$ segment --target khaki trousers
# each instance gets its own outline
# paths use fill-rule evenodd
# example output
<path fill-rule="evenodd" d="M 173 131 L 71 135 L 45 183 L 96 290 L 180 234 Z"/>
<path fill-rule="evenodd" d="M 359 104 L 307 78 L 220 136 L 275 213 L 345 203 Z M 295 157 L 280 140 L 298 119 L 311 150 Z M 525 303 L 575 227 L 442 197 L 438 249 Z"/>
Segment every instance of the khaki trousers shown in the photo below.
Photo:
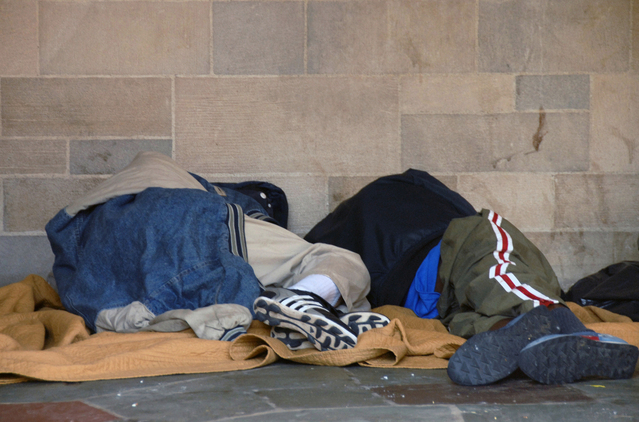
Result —
<path fill-rule="evenodd" d="M 311 274 L 320 274 L 329 277 L 336 285 L 343 299 L 348 311 L 370 310 L 370 305 L 366 297 L 370 289 L 370 276 L 359 255 L 350 251 L 328 244 L 312 244 L 289 231 L 273 224 L 245 216 L 245 230 L 249 264 L 253 269 L 258 279 L 266 286 L 289 287 Z"/>

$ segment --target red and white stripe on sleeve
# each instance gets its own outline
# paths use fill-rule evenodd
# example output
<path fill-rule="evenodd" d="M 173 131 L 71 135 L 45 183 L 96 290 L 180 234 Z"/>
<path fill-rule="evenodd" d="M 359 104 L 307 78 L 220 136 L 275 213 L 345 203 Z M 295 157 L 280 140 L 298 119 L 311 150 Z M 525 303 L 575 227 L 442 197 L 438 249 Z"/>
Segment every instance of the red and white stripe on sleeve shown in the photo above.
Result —
<path fill-rule="evenodd" d="M 508 271 L 508 265 L 517 265 L 510 260 L 510 254 L 513 250 L 513 243 L 510 234 L 501 226 L 502 222 L 502 217 L 493 211 L 490 211 L 488 218 L 489 218 L 492 228 L 496 236 L 496 248 L 493 254 L 497 262 L 489 271 L 489 277 L 496 280 L 504 289 L 505 291 L 513 293 L 523 300 L 529 300 L 533 301 L 535 307 L 541 305 L 547 306 L 554 303 L 558 303 L 558 301 L 548 297 L 527 284 L 521 284 L 515 275 Z"/>

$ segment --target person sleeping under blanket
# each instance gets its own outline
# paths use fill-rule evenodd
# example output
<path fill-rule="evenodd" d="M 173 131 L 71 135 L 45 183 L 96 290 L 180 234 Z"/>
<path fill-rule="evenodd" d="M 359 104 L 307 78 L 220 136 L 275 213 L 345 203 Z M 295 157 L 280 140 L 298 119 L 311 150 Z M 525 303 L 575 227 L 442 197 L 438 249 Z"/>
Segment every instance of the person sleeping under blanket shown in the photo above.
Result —
<path fill-rule="evenodd" d="M 439 318 L 451 333 L 468 339 L 449 360 L 447 373 L 453 382 L 464 385 L 486 385 L 505 378 L 520 368 L 532 379 L 547 384 L 571 382 L 586 377 L 629 378 L 634 372 L 639 350 L 620 339 L 588 330 L 560 299 L 561 290 L 556 275 L 543 254 L 518 229 L 497 213 L 486 209 L 477 213 L 470 203 L 426 172 L 411 169 L 403 173 L 378 179 L 341 204 L 306 235 L 307 241 L 332 244 L 358 253 L 371 273 L 371 290 L 368 297 L 373 307 L 389 304 L 408 307 L 422 318 Z"/>
<path fill-rule="evenodd" d="M 154 152 L 142 152 L 126 167 L 65 207 L 45 227 L 55 257 L 52 280 L 66 309 L 83 317 L 88 327 L 94 331 L 134 332 L 148 330 L 176 332 L 191 327 L 199 338 L 230 341 L 246 331 L 254 317 L 272 326 L 271 335 L 280 339 L 293 349 L 310 346 L 322 350 L 352 348 L 361 332 L 388 324 L 388 317 L 371 312 L 367 298 L 370 288 L 370 275 L 357 253 L 331 245 L 310 243 L 277 224 L 257 201 L 224 185 L 215 185 L 179 167 L 170 157 Z"/>

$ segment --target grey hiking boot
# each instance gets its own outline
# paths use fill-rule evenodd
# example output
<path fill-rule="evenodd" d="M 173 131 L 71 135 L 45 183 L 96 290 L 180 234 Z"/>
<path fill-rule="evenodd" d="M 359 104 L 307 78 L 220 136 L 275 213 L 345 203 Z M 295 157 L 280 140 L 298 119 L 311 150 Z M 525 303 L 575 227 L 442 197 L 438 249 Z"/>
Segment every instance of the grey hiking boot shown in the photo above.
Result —
<path fill-rule="evenodd" d="M 612 379 L 632 378 L 639 355 L 639 349 L 616 337 L 591 331 L 578 333 L 549 335 L 530 343 L 519 353 L 519 366 L 526 375 L 542 384 L 556 384 L 569 383 L 587 377 L 598 377 Z"/>
<path fill-rule="evenodd" d="M 449 360 L 447 372 L 453 382 L 463 385 L 484 385 L 493 383 L 506 377 L 513 373 L 519 366 L 518 358 L 520 351 L 530 343 L 546 335 L 557 333 L 561 330 L 551 316 L 550 311 L 544 306 L 538 306 L 532 310 L 515 318 L 505 326 L 497 330 L 483 332 L 473 336 L 463 344 Z"/>

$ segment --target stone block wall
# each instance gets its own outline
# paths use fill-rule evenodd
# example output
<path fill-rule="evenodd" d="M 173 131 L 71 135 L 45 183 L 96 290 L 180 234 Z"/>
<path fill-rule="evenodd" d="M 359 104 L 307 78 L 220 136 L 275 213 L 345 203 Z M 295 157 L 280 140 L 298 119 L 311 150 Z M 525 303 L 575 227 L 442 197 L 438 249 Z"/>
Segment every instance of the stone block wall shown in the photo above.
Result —
<path fill-rule="evenodd" d="M 431 172 L 470 200 L 476 208 L 490 207 L 512 221 L 546 253 L 565 289 L 583 276 L 620 260 L 639 258 L 639 0 L 330 0 L 184 1 L 0 0 L 0 285 L 20 280 L 29 273 L 47 274 L 53 260 L 43 226 L 59 209 L 128 163 L 139 150 L 155 150 L 171 156 L 186 169 L 216 181 L 267 180 L 283 187 L 290 198 L 290 228 L 301 236 L 344 199 L 376 177 L 415 168 Z"/>

